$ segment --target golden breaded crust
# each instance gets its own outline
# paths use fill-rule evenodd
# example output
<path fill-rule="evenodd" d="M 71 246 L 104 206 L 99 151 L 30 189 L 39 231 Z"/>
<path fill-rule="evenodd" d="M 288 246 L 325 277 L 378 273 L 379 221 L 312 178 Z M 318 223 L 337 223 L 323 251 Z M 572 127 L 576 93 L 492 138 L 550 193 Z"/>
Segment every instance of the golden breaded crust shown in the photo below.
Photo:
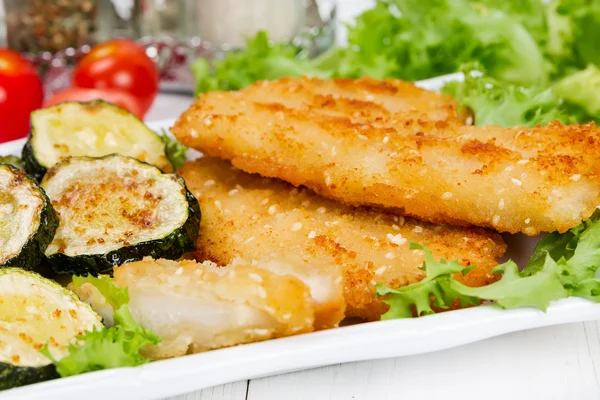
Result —
<path fill-rule="evenodd" d="M 532 235 L 547 231 L 566 231 L 589 217 L 600 203 L 600 129 L 594 124 L 565 126 L 558 123 L 532 129 L 466 126 L 452 114 L 447 98 L 434 95 L 395 81 L 383 81 L 380 85 L 401 88 L 397 92 L 372 89 L 380 87 L 372 81 L 326 81 L 288 78 L 267 83 L 261 82 L 237 92 L 214 92 L 203 95 L 180 117 L 172 131 L 181 142 L 208 155 L 227 159 L 244 171 L 282 179 L 297 186 L 304 185 L 324 196 L 352 205 L 366 205 L 390 208 L 431 222 L 491 227 L 499 231 Z"/>
<path fill-rule="evenodd" d="M 296 188 L 284 182 L 245 173 L 216 158 L 202 158 L 186 164 L 180 172 L 193 194 L 198 198 L 203 213 L 198 244 L 197 259 L 211 260 L 221 265 L 227 264 L 238 255 L 248 259 L 264 259 L 270 256 L 277 258 L 283 252 L 296 254 L 310 264 L 341 268 L 344 272 L 344 290 L 347 307 L 345 316 L 376 320 L 387 310 L 387 306 L 375 297 L 374 286 L 378 282 L 395 288 L 416 282 L 425 277 L 421 267 L 423 260 L 422 251 L 409 250 L 409 241 L 425 243 L 437 257 L 460 260 L 463 265 L 479 265 L 464 277 L 459 277 L 466 285 L 479 286 L 493 282 L 497 277 L 490 272 L 507 248 L 499 235 L 479 228 L 461 228 L 431 225 L 397 215 L 389 214 L 363 208 L 355 209 L 321 197 L 304 188 Z"/>
<path fill-rule="evenodd" d="M 463 115 L 457 115 L 458 101 L 450 96 L 422 89 L 411 83 L 395 79 L 377 80 L 367 77 L 356 79 L 337 79 L 323 80 L 307 77 L 301 78 L 282 78 L 271 82 L 265 81 L 256 83 L 246 88 L 243 92 L 243 96 L 250 96 L 250 100 L 269 106 L 274 98 L 283 108 L 300 109 L 307 106 L 320 109 L 323 113 L 331 116 L 344 118 L 349 115 L 358 120 L 388 122 L 393 114 L 425 117 L 431 120 L 446 120 L 463 119 Z"/>

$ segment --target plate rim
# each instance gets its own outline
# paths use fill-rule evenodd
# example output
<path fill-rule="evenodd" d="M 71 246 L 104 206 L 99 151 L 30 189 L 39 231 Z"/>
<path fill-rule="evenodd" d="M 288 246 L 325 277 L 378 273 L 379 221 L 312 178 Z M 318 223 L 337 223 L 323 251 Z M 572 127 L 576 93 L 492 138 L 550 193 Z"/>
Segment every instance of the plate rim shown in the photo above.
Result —
<path fill-rule="evenodd" d="M 3 400 L 22 400 L 37 399 L 43 393 L 45 400 L 76 400 L 85 395 L 86 400 L 104 399 L 116 390 L 124 398 L 151 399 L 177 395 L 226 383 L 340 363 L 408 356 L 447 349 L 513 332 L 549 326 L 600 319 L 600 304 L 578 298 L 566 298 L 552 303 L 545 312 L 534 308 L 521 308 L 505 310 L 493 305 L 487 305 L 427 316 L 416 319 L 399 319 L 364 323 L 360 324 L 237 346 L 157 361 L 137 367 L 120 368 L 89 373 L 25 386 L 1 392 Z"/>

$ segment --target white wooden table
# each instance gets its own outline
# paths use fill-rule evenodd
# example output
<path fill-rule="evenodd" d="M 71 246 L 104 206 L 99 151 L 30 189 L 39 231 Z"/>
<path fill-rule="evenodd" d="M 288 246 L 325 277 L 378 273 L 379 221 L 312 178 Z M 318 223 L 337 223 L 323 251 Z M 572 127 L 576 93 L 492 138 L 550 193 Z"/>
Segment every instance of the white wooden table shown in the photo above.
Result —
<path fill-rule="evenodd" d="M 237 382 L 169 399 L 174 400 L 288 400 L 405 399 L 458 399 L 465 400 L 478 399 L 494 400 L 523 399 L 572 399 L 583 400 L 600 399 L 599 372 L 595 367 L 600 361 L 600 332 L 598 323 L 580 323 L 516 333 L 445 351 L 417 356 L 376 361 L 344 364 L 248 381 Z"/>
<path fill-rule="evenodd" d="M 577 400 L 600 399 L 600 321 L 565 325 L 515 333 L 444 351 L 416 356 L 368 362 L 349 363 L 248 381 L 236 382 L 173 398 L 167 400 L 288 400 L 405 399 L 483 399 L 490 400 L 529 399 L 573 399 Z M 190 96 L 167 94 L 161 94 L 147 116 L 148 121 L 171 118 L 180 114 L 192 101 Z M 354 15 L 369 4 L 371 0 L 342 0 L 340 14 L 343 19 Z"/>

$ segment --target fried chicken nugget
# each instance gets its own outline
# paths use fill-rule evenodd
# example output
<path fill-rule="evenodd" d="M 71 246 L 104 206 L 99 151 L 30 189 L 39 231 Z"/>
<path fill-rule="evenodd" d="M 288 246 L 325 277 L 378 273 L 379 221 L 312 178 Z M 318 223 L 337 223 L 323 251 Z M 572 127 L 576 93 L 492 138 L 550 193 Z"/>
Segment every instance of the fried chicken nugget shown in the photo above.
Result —
<path fill-rule="evenodd" d="M 461 228 L 428 224 L 413 219 L 363 208 L 355 209 L 321 197 L 308 189 L 294 187 L 284 182 L 245 173 L 220 160 L 213 158 L 202 158 L 193 162 L 189 162 L 179 171 L 190 190 L 199 200 L 203 214 L 198 242 L 197 258 L 202 261 L 211 260 L 220 265 L 226 265 L 238 256 L 248 259 L 260 260 L 261 268 L 268 268 L 264 260 L 280 258 L 282 253 L 293 254 L 303 260 L 304 264 L 294 264 L 298 269 L 295 275 L 306 283 L 313 279 L 315 266 L 344 271 L 344 295 L 346 303 L 346 316 L 376 321 L 389 307 L 375 296 L 375 283 L 381 283 L 395 288 L 416 282 L 424 278 L 422 251 L 409 249 L 409 241 L 423 243 L 429 247 L 435 256 L 458 260 L 465 266 L 478 264 L 465 278 L 459 275 L 458 279 L 471 286 L 480 286 L 494 281 L 497 277 L 490 272 L 507 248 L 499 235 L 480 228 Z M 328 297 L 334 305 L 338 303 L 336 293 L 322 289 L 323 304 L 327 304 Z M 337 317 L 339 309 L 333 305 L 331 312 L 321 310 L 321 321 L 327 321 L 330 312 Z"/>
<path fill-rule="evenodd" d="M 600 129 L 594 124 L 565 126 L 559 123 L 533 128 L 511 128 L 467 126 L 457 119 L 452 104 L 444 97 L 419 89 L 407 90 L 407 85 L 399 81 L 347 80 L 320 80 L 313 78 L 287 78 L 268 82 L 260 82 L 238 92 L 216 92 L 204 94 L 180 117 L 173 130 L 179 141 L 208 155 L 230 160 L 235 166 L 245 171 L 282 179 L 297 186 L 304 185 L 321 195 L 351 205 L 365 205 L 389 208 L 431 222 L 465 226 L 476 225 L 512 233 L 520 232 L 531 236 L 550 231 L 564 232 L 588 218 L 600 203 Z"/>

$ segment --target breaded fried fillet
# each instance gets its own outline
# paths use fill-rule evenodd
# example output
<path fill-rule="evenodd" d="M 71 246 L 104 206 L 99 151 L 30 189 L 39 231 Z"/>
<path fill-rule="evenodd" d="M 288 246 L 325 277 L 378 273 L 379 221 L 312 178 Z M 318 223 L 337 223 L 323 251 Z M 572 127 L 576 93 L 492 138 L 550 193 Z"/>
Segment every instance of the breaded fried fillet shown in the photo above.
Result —
<path fill-rule="evenodd" d="M 392 209 L 430 222 L 490 227 L 499 231 L 532 235 L 547 231 L 566 231 L 589 217 L 600 203 L 600 129 L 594 124 L 565 126 L 557 123 L 535 128 L 511 128 L 466 126 L 450 116 L 447 120 L 433 120 L 448 114 L 426 110 L 439 110 L 434 103 L 423 101 L 423 94 L 379 93 L 374 82 L 325 81 L 289 78 L 255 84 L 237 92 L 216 92 L 204 94 L 180 118 L 172 130 L 181 142 L 206 154 L 229 160 L 240 169 L 268 177 L 277 177 L 298 186 L 305 185 L 321 195 L 351 205 L 373 205 Z M 408 109 L 412 105 L 427 116 Z M 403 84 L 384 81 L 382 86 Z M 335 90 L 342 85 L 346 90 Z"/>
<path fill-rule="evenodd" d="M 420 116 L 432 120 L 439 120 L 462 119 L 463 115 L 457 115 L 458 101 L 450 96 L 420 88 L 411 83 L 399 80 L 392 79 L 380 81 L 367 77 L 356 79 L 338 79 L 322 80 L 305 77 L 303 78 L 282 78 L 272 83 L 263 81 L 249 87 L 243 91 L 252 97 L 247 100 L 265 103 L 271 102 L 274 97 L 281 102 L 282 106 L 293 109 L 301 108 L 306 104 L 310 104 L 321 109 L 323 113 L 334 117 L 338 116 L 351 115 L 355 118 L 365 118 L 375 121 L 380 120 L 384 123 L 392 114 Z"/>
<path fill-rule="evenodd" d="M 313 331 L 314 310 L 309 288 L 297 278 L 270 272 L 240 260 L 236 260 L 236 265 L 219 268 L 209 262 L 201 264 L 189 260 L 178 262 L 147 258 L 141 261 L 125 264 L 114 269 L 114 281 L 118 286 L 127 287 L 130 298 L 129 308 L 137 322 L 160 337 L 161 343 L 144 349 L 145 355 L 154 359 L 167 358 L 214 349 Z M 105 300 L 90 282 L 73 289 L 84 300 L 100 311 L 111 320 L 112 308 L 107 309 Z"/>
<path fill-rule="evenodd" d="M 341 269 L 344 274 L 344 292 L 347 305 L 346 316 L 377 320 L 388 307 L 375 297 L 375 283 L 381 283 L 395 288 L 416 282 L 425 277 L 422 269 L 423 255 L 420 250 L 409 250 L 409 241 L 425 243 L 437 258 L 458 259 L 465 266 L 475 264 L 479 265 L 462 279 L 467 285 L 478 286 L 492 282 L 496 278 L 490 272 L 504 252 L 506 247 L 499 235 L 479 228 L 460 228 L 422 223 L 413 219 L 366 209 L 355 209 L 321 197 L 306 188 L 298 189 L 284 182 L 245 173 L 220 160 L 213 158 L 201 158 L 184 166 L 180 172 L 190 190 L 199 200 L 203 214 L 198 242 L 197 259 L 211 260 L 220 265 L 228 264 L 236 257 L 259 260 L 262 267 L 267 268 L 265 259 L 279 260 L 282 253 L 293 254 L 305 261 L 306 270 L 295 275 L 309 285 L 315 267 Z"/>
<path fill-rule="evenodd" d="M 273 273 L 281 275 L 289 275 L 299 279 L 309 288 L 314 308 L 314 328 L 318 330 L 337 327 L 344 318 L 346 306 L 344 295 L 343 270 L 333 266 L 331 259 L 305 259 L 299 254 L 283 249 L 279 251 L 270 251 L 263 257 L 253 259 L 252 264 Z M 241 262 L 243 265 L 246 261 L 237 257 L 230 264 L 235 267 Z"/>

